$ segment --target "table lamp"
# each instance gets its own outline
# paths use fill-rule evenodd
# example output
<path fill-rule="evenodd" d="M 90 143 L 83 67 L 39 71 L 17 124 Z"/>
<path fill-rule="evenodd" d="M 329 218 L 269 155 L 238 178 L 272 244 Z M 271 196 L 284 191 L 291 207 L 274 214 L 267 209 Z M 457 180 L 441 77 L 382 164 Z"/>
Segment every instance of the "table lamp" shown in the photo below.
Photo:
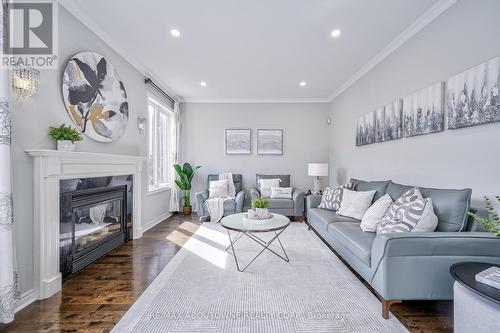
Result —
<path fill-rule="evenodd" d="M 321 179 L 320 177 L 328 176 L 328 163 L 308 163 L 308 175 L 311 176 L 315 177 L 314 179 L 314 183 L 313 194 L 317 195 L 321 193 Z"/>

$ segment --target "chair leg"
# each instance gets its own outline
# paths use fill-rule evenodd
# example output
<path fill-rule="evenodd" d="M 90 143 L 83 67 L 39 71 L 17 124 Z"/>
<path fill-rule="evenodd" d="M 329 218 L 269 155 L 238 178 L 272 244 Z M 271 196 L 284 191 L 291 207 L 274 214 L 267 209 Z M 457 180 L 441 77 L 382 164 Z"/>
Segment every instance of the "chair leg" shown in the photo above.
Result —
<path fill-rule="evenodd" d="M 385 319 L 389 319 L 389 316 L 390 308 L 392 304 L 401 303 L 401 301 L 397 300 L 386 300 L 382 298 L 381 297 L 382 309 L 382 317 Z"/>

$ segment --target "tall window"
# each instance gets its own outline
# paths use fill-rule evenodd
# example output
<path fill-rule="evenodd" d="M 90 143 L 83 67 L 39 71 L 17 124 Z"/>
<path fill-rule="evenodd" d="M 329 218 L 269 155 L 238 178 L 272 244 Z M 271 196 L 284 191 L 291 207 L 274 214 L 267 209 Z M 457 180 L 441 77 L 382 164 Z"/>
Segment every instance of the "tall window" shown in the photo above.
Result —
<path fill-rule="evenodd" d="M 173 112 L 167 108 L 167 106 L 158 99 L 148 94 L 148 176 L 149 192 L 158 191 L 170 187 L 171 183 L 169 168 L 171 168 L 171 144 L 173 131 L 171 118 Z"/>

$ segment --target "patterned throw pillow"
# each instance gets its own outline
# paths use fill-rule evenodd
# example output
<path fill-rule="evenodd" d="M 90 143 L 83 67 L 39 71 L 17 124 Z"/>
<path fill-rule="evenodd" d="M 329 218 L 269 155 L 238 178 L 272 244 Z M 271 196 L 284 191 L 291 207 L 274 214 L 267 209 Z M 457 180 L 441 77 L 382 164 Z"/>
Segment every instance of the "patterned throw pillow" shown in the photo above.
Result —
<path fill-rule="evenodd" d="M 404 194 L 392 204 L 387 213 L 378 225 L 377 228 L 377 234 L 391 233 L 396 232 L 411 232 L 416 226 L 419 221 L 422 217 L 427 204 L 429 200 L 428 199 L 424 199 L 418 188 L 413 188 Z"/>
<path fill-rule="evenodd" d="M 329 187 L 325 188 L 322 197 L 320 205 L 317 207 L 320 208 L 330 210 L 335 210 L 333 211 L 339 210 L 342 199 L 343 193 L 343 189 L 352 189 L 352 183 L 348 183 L 341 186 L 333 187 L 335 188 Z"/>

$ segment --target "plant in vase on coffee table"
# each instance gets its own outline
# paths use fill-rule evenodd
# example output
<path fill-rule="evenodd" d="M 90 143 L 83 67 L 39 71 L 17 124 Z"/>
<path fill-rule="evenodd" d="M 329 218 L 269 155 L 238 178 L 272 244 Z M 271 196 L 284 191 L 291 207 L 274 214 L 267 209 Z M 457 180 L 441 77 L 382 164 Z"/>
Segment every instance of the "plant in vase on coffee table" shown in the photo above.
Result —
<path fill-rule="evenodd" d="M 254 208 L 248 211 L 249 215 L 249 219 L 250 218 L 256 217 L 258 219 L 265 219 L 269 218 L 269 214 L 268 210 L 269 206 L 269 202 L 266 198 L 262 198 L 260 199 L 256 199 L 252 200 L 252 208 Z"/>

